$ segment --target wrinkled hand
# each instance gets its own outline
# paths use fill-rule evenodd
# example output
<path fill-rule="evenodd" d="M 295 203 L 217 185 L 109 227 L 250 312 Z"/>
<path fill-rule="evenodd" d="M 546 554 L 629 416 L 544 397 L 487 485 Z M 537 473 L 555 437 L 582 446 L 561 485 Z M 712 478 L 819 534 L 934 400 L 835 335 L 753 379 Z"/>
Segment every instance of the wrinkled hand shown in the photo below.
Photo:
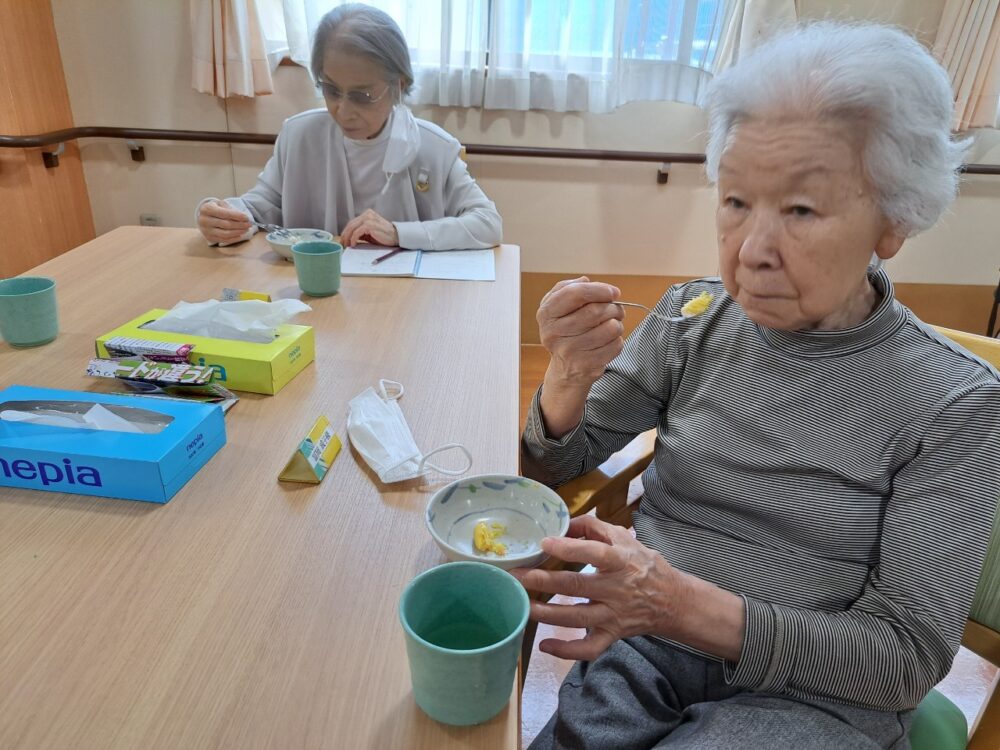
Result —
<path fill-rule="evenodd" d="M 539 645 L 540 650 L 560 658 L 591 661 L 619 639 L 639 635 L 668 634 L 671 621 L 688 605 L 689 592 L 685 576 L 667 563 L 660 554 L 642 545 L 624 528 L 603 522 L 590 514 L 572 519 L 566 537 L 544 539 L 541 546 L 547 554 L 565 561 L 594 565 L 598 571 L 592 574 L 519 568 L 510 572 L 530 591 L 590 599 L 585 603 L 564 605 L 531 601 L 531 619 L 557 626 L 588 629 L 586 636 L 578 640 L 545 639 Z"/>
<path fill-rule="evenodd" d="M 369 209 L 347 223 L 341 234 L 341 244 L 345 247 L 353 246 L 363 242 L 388 246 L 398 245 L 399 240 L 397 231 L 393 223 L 384 218 L 373 210 Z"/>
<path fill-rule="evenodd" d="M 239 240 L 249 229 L 251 225 L 251 220 L 245 213 L 233 208 L 221 200 L 215 200 L 204 203 L 199 211 L 198 222 L 198 228 L 207 241 L 211 243 L 230 243 Z"/>

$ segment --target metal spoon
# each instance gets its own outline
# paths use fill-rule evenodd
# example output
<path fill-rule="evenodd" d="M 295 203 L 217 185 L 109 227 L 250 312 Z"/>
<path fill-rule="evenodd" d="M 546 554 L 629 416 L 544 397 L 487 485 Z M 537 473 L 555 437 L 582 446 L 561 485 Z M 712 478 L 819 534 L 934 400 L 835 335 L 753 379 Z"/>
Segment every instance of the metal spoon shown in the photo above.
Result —
<path fill-rule="evenodd" d="M 258 228 L 268 234 L 273 233 L 280 237 L 293 238 L 294 234 L 289 230 L 278 225 L 258 222 L 254 222 Z"/>
<path fill-rule="evenodd" d="M 616 304 L 625 307 L 634 307 L 644 310 L 650 315 L 664 322 L 680 322 L 697 316 L 702 313 L 688 314 L 684 314 L 672 317 L 662 315 L 639 303 L 618 301 L 613 304 Z"/>

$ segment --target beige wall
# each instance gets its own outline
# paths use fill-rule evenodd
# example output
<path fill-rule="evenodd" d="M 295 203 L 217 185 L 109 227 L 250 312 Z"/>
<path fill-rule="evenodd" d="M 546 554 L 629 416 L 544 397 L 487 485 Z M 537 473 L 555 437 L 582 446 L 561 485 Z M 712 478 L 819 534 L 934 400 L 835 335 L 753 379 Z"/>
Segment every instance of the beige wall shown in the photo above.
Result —
<path fill-rule="evenodd" d="M 675 275 L 697 275 L 715 272 L 713 216 L 715 195 L 698 167 L 674 165 L 668 186 L 655 184 L 655 165 L 470 157 L 470 168 L 504 215 L 506 240 L 522 245 L 524 271 Z M 104 0 L 99 4 L 51 0 L 76 125 L 108 125 L 275 133 L 286 116 L 319 105 L 303 69 L 283 66 L 276 71 L 275 96 L 222 102 L 190 88 L 190 47 L 187 31 L 187 1 Z M 146 162 L 132 163 L 122 142 L 87 140 L 82 149 L 97 232 L 137 222 L 141 212 L 157 213 L 167 225 L 190 226 L 195 203 L 204 195 L 233 195 L 248 188 L 269 154 L 269 147 L 145 143 Z M 702 151 L 705 120 L 699 108 L 676 104 L 636 102 L 608 115 L 504 112 L 418 108 L 417 115 L 435 121 L 467 143 L 673 151 Z M 912 241 L 891 268 L 899 281 L 994 284 L 1000 252 L 995 241 L 1000 210 L 1000 177 L 968 178 L 956 205 L 939 227 Z M 927 41 L 933 39 L 945 0 L 856 0 L 840 3 L 798 0 L 802 16 L 871 18 L 901 24 Z M 1000 163 L 1000 137 L 993 133 L 978 142 L 973 159 Z"/>

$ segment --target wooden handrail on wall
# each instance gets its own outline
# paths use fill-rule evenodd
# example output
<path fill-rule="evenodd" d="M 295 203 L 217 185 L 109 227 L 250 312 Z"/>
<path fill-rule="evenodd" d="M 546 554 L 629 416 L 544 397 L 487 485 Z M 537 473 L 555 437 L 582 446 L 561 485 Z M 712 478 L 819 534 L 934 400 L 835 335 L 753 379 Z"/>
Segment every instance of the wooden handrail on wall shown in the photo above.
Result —
<path fill-rule="evenodd" d="M 237 133 L 222 131 L 203 131 L 86 126 L 27 136 L 0 136 L 0 148 L 40 148 L 82 138 L 114 138 L 127 140 L 134 161 L 145 161 L 143 147 L 133 142 L 138 139 L 153 140 L 235 143 L 252 144 L 274 144 L 276 134 L 250 133 Z M 463 144 L 468 155 L 489 155 L 540 158 L 553 158 L 662 163 L 656 179 L 661 183 L 667 183 L 669 165 L 673 163 L 699 164 L 704 162 L 704 155 L 695 153 L 651 152 L 504 146 Z M 986 164 L 964 164 L 960 171 L 970 174 L 1000 175 L 1000 165 Z M 58 151 L 42 151 L 43 159 L 47 167 L 58 166 Z"/>
<path fill-rule="evenodd" d="M 162 140 L 242 143 L 273 144 L 277 135 L 250 133 L 231 133 L 223 131 L 200 131 L 92 126 L 67 129 L 29 136 L 0 136 L 0 147 L 19 148 L 32 148 L 46 146 L 80 138 L 98 137 L 104 138 Z"/>
<path fill-rule="evenodd" d="M 63 142 L 80 138 L 115 138 L 127 140 L 133 161 L 145 161 L 144 148 L 134 142 L 138 139 L 259 144 L 273 144 L 276 138 L 275 134 L 251 133 L 235 133 L 223 131 L 199 131 L 88 126 L 29 136 L 0 136 L 0 148 L 42 148 Z M 670 163 L 700 164 L 704 162 L 704 154 L 545 148 L 465 144 L 464 148 L 467 155 L 488 155 L 642 162 L 657 162 L 662 165 L 657 174 L 657 181 L 666 184 Z M 59 150 L 41 152 L 45 165 L 50 168 L 57 166 Z"/>

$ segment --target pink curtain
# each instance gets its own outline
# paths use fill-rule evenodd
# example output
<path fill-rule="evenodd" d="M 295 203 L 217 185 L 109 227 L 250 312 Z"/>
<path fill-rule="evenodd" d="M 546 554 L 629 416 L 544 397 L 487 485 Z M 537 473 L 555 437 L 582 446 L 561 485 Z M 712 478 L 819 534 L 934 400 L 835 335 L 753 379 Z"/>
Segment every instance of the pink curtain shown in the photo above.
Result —
<path fill-rule="evenodd" d="M 190 19 L 193 57 L 192 84 L 197 91 L 223 98 L 234 96 L 251 97 L 273 93 L 272 79 L 255 0 L 190 0 Z"/>
<path fill-rule="evenodd" d="M 956 111 L 953 129 L 958 130 L 996 126 L 1000 101 L 1000 20 L 998 16 L 1000 0 L 947 0 L 933 50 L 950 75 L 955 93 Z"/>

